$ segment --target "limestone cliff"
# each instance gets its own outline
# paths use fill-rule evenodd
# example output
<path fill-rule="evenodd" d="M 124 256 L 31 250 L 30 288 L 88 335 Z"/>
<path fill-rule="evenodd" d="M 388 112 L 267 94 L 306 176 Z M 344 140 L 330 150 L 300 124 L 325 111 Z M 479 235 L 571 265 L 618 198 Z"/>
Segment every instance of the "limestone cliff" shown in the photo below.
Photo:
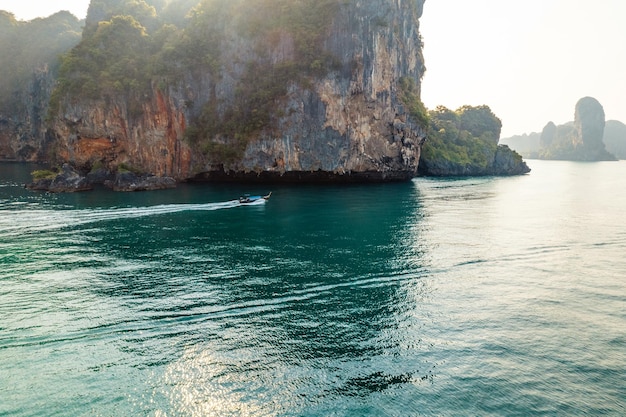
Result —
<path fill-rule="evenodd" d="M 411 112 L 400 91 L 400 80 L 411 80 L 419 98 L 419 85 L 424 72 L 419 23 L 424 0 L 367 0 L 333 1 L 333 13 L 319 30 L 321 35 L 311 41 L 315 52 L 305 72 L 281 78 L 282 89 L 255 108 L 255 100 L 241 98 L 242 91 L 251 91 L 256 99 L 267 83 L 267 72 L 295 68 L 294 63 L 302 60 L 302 36 L 286 25 L 251 33 L 250 27 L 241 28 L 242 18 L 249 26 L 262 24 L 277 14 L 254 22 L 248 16 L 255 15 L 254 2 L 240 0 L 227 2 L 214 1 L 223 7 L 212 47 L 219 60 L 181 69 L 177 62 L 169 62 L 181 75 L 173 79 L 153 75 L 149 89 L 89 98 L 66 92 L 58 99 L 51 116 L 49 152 L 60 162 L 68 162 L 86 169 L 100 162 L 113 169 L 123 164 L 143 172 L 173 177 L 179 180 L 194 179 L 349 180 L 404 180 L 416 175 L 425 128 Z M 262 120 L 255 112 L 267 114 Z"/>
<path fill-rule="evenodd" d="M 82 100 L 74 101 L 70 99 L 64 102 L 62 111 L 55 119 L 52 131 L 54 138 L 50 146 L 56 160 L 70 163 L 78 167 L 87 168 L 103 164 L 110 168 L 116 169 L 120 166 L 131 166 L 142 171 L 161 176 L 169 176 L 179 179 L 188 178 L 191 174 L 191 149 L 183 140 L 187 117 L 171 97 L 155 89 L 152 95 L 145 97 L 141 104 L 140 115 L 135 116 L 129 106 L 128 100 Z"/>

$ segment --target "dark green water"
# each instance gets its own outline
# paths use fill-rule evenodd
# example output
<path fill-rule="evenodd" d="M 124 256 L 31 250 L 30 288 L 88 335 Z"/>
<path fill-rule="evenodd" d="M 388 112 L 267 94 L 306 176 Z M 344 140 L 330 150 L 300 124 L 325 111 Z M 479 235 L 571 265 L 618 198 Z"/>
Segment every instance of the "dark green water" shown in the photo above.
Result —
<path fill-rule="evenodd" d="M 0 163 L 0 416 L 206 416 L 626 415 L 626 162 L 589 164 L 531 161 L 532 174 L 521 177 L 454 180 L 417 179 L 405 184 L 335 187 L 255 187 L 182 184 L 177 190 L 128 194 L 105 191 L 57 195 L 30 192 L 22 188 L 32 167 Z M 274 191 L 268 203 L 242 207 L 232 200 L 244 193 L 262 194 Z"/>

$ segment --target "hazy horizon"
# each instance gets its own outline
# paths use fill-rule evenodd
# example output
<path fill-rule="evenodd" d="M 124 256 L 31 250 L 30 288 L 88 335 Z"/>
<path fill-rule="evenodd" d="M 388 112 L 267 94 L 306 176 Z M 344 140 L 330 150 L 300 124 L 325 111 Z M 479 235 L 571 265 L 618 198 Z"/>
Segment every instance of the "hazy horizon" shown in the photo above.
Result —
<path fill-rule="evenodd" d="M 424 49 L 427 71 L 422 83 L 422 99 L 428 108 L 432 109 L 441 104 L 453 110 L 463 105 L 488 105 L 503 122 L 502 137 L 540 131 L 550 120 L 558 125 L 573 120 L 575 104 L 581 97 L 590 96 L 595 98 L 603 105 L 607 120 L 613 119 L 626 122 L 626 106 L 623 101 L 626 90 L 626 56 L 621 53 L 621 40 L 626 39 L 626 25 L 621 24 L 626 18 L 626 3 L 621 0 L 599 0 L 592 5 L 581 0 L 531 0 L 521 3 L 496 0 L 427 0 L 420 28 L 425 45 Z M 73 0 L 51 3 L 43 3 L 37 0 L 0 0 L 0 9 L 10 11 L 20 20 L 30 20 L 37 17 L 46 17 L 60 10 L 67 10 L 80 18 L 86 17 L 89 0 Z"/>

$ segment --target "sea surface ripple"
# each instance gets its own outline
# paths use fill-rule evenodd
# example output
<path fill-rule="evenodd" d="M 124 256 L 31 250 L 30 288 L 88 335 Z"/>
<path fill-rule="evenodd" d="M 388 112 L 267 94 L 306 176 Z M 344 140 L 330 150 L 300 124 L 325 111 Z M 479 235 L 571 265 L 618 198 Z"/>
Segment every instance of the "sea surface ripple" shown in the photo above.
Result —
<path fill-rule="evenodd" d="M 95 416 L 128 415 L 171 416 L 289 416 L 626 415 L 626 198 L 624 161 L 592 164 L 530 160 L 531 174 L 514 178 L 416 179 L 410 183 L 361 186 L 275 186 L 270 191 L 241 185 L 183 184 L 174 190 L 126 194 L 102 190 L 77 194 L 38 194 L 22 188 L 32 166 L 0 163 L 0 416 Z M 245 193 L 263 194 L 272 191 L 272 199 L 252 205 L 240 205 L 236 197 Z"/>

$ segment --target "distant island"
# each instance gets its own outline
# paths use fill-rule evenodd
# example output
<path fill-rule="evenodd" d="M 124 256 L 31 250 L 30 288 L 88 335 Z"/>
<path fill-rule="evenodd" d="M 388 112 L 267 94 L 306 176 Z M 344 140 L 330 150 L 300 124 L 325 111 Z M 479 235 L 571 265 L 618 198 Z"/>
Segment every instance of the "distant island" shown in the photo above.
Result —
<path fill-rule="evenodd" d="M 501 139 L 501 143 L 505 144 L 514 149 L 526 158 L 553 160 L 591 161 L 610 161 L 620 159 L 626 159 L 626 125 L 620 121 L 612 120 L 606 121 L 603 106 L 593 97 L 582 97 L 575 106 L 575 120 L 558 126 L 552 122 L 548 122 L 541 132 L 519 135 Z"/>

